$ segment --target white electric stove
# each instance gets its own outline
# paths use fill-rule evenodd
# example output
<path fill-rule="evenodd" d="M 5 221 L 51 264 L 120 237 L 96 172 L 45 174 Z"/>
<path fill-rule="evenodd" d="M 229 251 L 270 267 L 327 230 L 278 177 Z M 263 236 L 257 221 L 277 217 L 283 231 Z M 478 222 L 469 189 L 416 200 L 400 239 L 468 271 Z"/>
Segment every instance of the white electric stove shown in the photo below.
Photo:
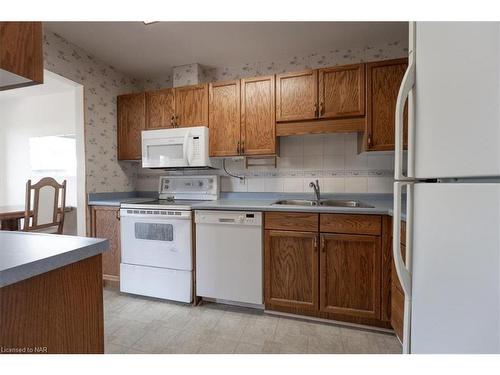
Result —
<path fill-rule="evenodd" d="M 159 199 L 141 203 L 125 203 L 120 206 L 121 226 L 121 243 L 120 290 L 123 292 L 190 303 L 193 295 L 192 228 L 192 205 L 201 201 L 219 199 L 219 176 L 161 176 L 159 186 Z"/>

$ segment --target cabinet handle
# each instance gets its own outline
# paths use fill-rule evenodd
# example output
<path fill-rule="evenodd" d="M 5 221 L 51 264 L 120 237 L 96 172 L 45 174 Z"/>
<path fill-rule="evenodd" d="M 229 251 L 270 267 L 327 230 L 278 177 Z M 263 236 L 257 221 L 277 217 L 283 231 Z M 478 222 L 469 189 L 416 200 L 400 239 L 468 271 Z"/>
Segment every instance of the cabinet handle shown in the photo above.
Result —
<path fill-rule="evenodd" d="M 320 102 L 319 106 L 318 117 L 321 117 L 323 113 L 323 102 Z"/>
<path fill-rule="evenodd" d="M 116 212 L 116 219 L 119 220 L 120 220 L 120 212 L 119 208 Z"/>
<path fill-rule="evenodd" d="M 321 249 L 323 253 L 326 251 L 325 244 L 325 237 L 322 236 L 321 239 Z"/>
<path fill-rule="evenodd" d="M 313 240 L 313 246 L 315 251 L 317 252 L 318 248 L 318 244 L 317 237 L 316 235 Z"/>
<path fill-rule="evenodd" d="M 316 102 L 314 105 L 313 113 L 314 111 L 314 117 L 318 117 L 318 106 Z"/>
<path fill-rule="evenodd" d="M 172 115 L 171 118 L 171 127 L 175 127 L 174 119 L 174 115 Z"/>
<path fill-rule="evenodd" d="M 370 133 L 368 136 L 367 143 L 369 147 L 372 145 L 372 138 Z"/>
<path fill-rule="evenodd" d="M 241 154 L 244 154 L 245 152 L 245 143 L 244 139 L 241 143 Z"/>
<path fill-rule="evenodd" d="M 238 141 L 237 144 L 237 153 L 239 156 L 240 152 L 240 141 Z"/>
<path fill-rule="evenodd" d="M 177 114 L 175 114 L 175 127 L 178 128 L 179 126 L 178 122 L 179 118 Z"/>

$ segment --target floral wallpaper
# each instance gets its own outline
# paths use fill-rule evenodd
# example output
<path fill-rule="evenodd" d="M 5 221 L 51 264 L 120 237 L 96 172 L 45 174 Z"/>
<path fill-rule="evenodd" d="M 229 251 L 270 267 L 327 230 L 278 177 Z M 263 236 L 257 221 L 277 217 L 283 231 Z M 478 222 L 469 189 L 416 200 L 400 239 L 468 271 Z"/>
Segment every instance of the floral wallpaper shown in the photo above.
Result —
<path fill-rule="evenodd" d="M 285 59 L 273 61 L 269 61 L 249 62 L 234 66 L 226 67 L 211 67 L 200 65 L 202 71 L 200 77 L 200 82 L 210 82 L 237 79 L 249 77 L 282 73 L 310 69 L 355 63 L 381 60 L 404 57 L 408 55 L 408 44 L 406 40 L 404 41 L 394 41 L 375 46 L 366 46 L 361 48 L 343 49 L 333 49 L 321 52 L 313 53 L 303 56 L 295 56 Z M 142 81 L 142 86 L 147 90 L 151 90 L 170 87 L 176 87 L 175 83 L 189 80 L 193 74 L 191 69 L 173 69 L 174 79 L 170 72 L 160 76 L 150 78 Z M 189 64 L 177 68 L 189 67 L 197 64 Z"/>
<path fill-rule="evenodd" d="M 164 88 L 168 88 L 173 87 L 173 83 L 172 74 L 168 74 L 153 78 L 149 78 L 141 81 L 141 85 L 144 90 L 158 90 Z"/>
<path fill-rule="evenodd" d="M 138 163 L 128 162 L 118 162 L 117 157 L 116 128 L 116 97 L 120 94 L 142 90 L 142 85 L 136 80 L 126 76 L 58 35 L 46 30 L 44 34 L 44 63 L 45 69 L 65 77 L 84 86 L 85 146 L 86 160 L 87 192 L 131 191 L 135 189 L 138 167 Z"/>

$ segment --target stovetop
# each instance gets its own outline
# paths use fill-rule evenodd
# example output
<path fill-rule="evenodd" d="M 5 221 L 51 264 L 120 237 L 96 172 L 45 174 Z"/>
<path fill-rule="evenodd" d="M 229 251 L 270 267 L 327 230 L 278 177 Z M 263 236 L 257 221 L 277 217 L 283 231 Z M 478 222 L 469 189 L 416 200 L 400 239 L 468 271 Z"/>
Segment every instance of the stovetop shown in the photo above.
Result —
<path fill-rule="evenodd" d="M 182 200 L 152 200 L 147 202 L 137 203 L 122 203 L 120 207 L 125 209 L 129 208 L 134 209 L 150 209 L 159 210 L 163 209 L 176 210 L 191 210 L 192 206 L 197 203 L 204 202 L 201 200 Z"/>

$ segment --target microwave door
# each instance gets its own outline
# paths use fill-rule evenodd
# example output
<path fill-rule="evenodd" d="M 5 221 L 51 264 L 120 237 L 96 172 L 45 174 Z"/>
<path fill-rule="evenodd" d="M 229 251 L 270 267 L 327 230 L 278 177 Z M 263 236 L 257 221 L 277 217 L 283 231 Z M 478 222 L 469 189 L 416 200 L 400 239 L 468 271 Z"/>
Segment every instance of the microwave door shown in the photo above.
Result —
<path fill-rule="evenodd" d="M 143 142 L 143 167 L 148 168 L 177 167 L 182 167 L 187 165 L 186 158 L 186 143 L 184 138 L 180 137 L 161 139 L 148 139 Z"/>

